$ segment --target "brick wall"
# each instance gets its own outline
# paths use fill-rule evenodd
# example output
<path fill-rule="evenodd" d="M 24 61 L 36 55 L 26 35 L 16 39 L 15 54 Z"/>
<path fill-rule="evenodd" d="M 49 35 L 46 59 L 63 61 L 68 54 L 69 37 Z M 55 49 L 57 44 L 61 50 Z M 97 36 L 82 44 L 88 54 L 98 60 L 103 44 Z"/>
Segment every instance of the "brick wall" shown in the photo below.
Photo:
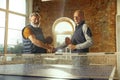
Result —
<path fill-rule="evenodd" d="M 55 1 L 41 2 L 41 0 L 34 0 L 33 7 L 33 11 L 34 11 L 38 10 L 42 16 L 42 25 L 43 31 L 46 37 L 47 36 L 52 36 L 52 26 L 55 20 L 59 18 L 60 17 L 68 17 L 73 19 L 73 12 L 77 9 L 82 9 L 86 12 L 85 13 L 86 22 L 89 24 L 93 34 L 94 45 L 90 48 L 91 53 L 92 52 L 115 52 L 116 50 L 116 36 L 115 31 L 116 23 L 115 19 L 116 21 L 116 0 L 59 0 Z"/>

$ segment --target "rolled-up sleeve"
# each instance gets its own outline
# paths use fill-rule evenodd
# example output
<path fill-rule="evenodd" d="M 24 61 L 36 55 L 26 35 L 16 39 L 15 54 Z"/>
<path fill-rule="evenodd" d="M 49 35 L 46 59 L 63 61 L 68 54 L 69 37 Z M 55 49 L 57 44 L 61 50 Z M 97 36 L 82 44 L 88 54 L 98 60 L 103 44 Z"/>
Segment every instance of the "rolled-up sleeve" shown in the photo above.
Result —
<path fill-rule="evenodd" d="M 33 34 L 30 28 L 28 27 L 26 27 L 23 32 L 23 34 L 24 38 L 28 39 L 29 36 Z"/>

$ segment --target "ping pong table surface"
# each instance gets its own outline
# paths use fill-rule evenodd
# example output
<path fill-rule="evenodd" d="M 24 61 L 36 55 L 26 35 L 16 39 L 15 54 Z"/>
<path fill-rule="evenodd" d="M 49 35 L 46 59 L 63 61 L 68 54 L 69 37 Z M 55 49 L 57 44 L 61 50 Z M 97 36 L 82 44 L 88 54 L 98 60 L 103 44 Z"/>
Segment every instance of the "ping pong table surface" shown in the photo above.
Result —
<path fill-rule="evenodd" d="M 8 65 L 0 65 L 0 80 L 86 80 L 90 79 L 99 80 L 112 80 L 114 76 L 113 76 L 115 72 L 115 66 L 109 65 L 88 65 L 76 66 L 70 65 L 54 64 L 8 64 L 10 65 L 6 64 Z"/>

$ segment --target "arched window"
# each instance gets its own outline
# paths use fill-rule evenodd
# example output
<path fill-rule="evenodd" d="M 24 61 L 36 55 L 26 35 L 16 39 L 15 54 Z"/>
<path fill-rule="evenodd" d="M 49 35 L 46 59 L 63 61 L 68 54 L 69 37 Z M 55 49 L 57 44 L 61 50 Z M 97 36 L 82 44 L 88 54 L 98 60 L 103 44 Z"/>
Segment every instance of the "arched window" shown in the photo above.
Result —
<path fill-rule="evenodd" d="M 53 27 L 54 40 L 54 44 L 56 47 L 60 45 L 64 42 L 65 38 L 66 37 L 70 37 L 71 38 L 72 33 L 73 35 L 75 25 L 72 19 L 66 17 L 62 17 L 58 19 L 54 22 Z"/>

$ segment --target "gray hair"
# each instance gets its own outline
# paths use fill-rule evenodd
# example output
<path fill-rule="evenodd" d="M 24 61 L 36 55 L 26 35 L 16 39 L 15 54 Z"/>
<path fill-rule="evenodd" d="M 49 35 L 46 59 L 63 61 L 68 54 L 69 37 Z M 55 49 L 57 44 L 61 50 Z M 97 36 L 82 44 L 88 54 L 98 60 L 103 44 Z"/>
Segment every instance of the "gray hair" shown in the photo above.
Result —
<path fill-rule="evenodd" d="M 41 18 L 40 14 L 38 12 L 34 12 L 30 14 L 29 17 L 30 19 L 32 16 L 36 16 Z"/>

